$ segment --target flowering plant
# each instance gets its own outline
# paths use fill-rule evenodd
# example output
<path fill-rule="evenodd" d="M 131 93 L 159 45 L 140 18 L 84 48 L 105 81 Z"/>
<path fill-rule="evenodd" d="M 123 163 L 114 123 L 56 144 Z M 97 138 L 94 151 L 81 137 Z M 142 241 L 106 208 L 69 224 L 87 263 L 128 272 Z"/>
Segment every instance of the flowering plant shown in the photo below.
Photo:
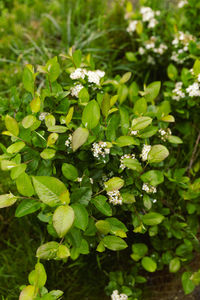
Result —
<path fill-rule="evenodd" d="M 178 271 L 183 260 L 191 259 L 192 243 L 191 238 L 187 231 L 187 225 L 182 226 L 171 207 L 169 199 L 165 200 L 164 194 L 168 191 L 164 178 L 172 178 L 169 169 L 174 163 L 178 146 L 183 141 L 177 136 L 172 135 L 169 125 L 176 121 L 170 113 L 170 102 L 161 100 L 155 104 L 160 91 L 161 82 L 154 82 L 144 87 L 143 91 L 133 90 L 133 84 L 127 84 L 131 79 L 131 73 L 126 73 L 122 76 L 117 75 L 114 79 L 107 78 L 104 71 L 96 70 L 94 62 L 90 55 L 83 57 L 80 50 L 66 54 L 49 60 L 45 66 L 39 66 L 36 73 L 30 64 L 25 67 L 23 81 L 29 100 L 25 116 L 19 111 L 14 116 L 6 115 L 5 120 L 6 129 L 3 134 L 11 137 L 12 144 L 7 147 L 2 146 L 4 153 L 0 156 L 2 170 L 10 171 L 10 176 L 16 182 L 17 194 L 0 195 L 0 208 L 17 205 L 15 216 L 19 218 L 36 212 L 39 220 L 47 224 L 47 230 L 51 239 L 38 247 L 36 254 L 38 261 L 48 259 L 61 260 L 65 262 L 70 259 L 75 260 L 81 255 L 85 255 L 92 251 L 126 251 L 137 268 L 133 276 L 136 287 L 122 286 L 114 281 L 110 282 L 106 292 L 112 295 L 112 299 L 134 299 L 140 297 L 141 291 L 137 286 L 146 281 L 144 276 L 140 275 L 142 269 L 152 273 L 169 263 L 171 272 Z M 48 292 L 44 286 L 46 282 L 46 273 L 43 265 L 39 261 L 29 276 L 29 285 L 23 286 L 19 299 L 24 300 L 28 296 L 32 299 L 59 299 L 62 294 L 61 290 Z M 170 254 L 167 246 L 162 247 L 160 244 L 163 234 L 167 234 L 171 240 L 169 244 Z M 129 237 L 131 232 L 140 241 L 132 243 Z M 182 254 L 182 247 L 187 247 L 188 257 Z M 39 83 L 45 76 L 45 85 L 42 89 Z M 174 230 L 172 225 L 176 224 L 180 231 Z M 179 239 L 179 235 L 184 238 L 184 245 Z M 145 242 L 145 236 L 149 238 L 149 243 Z M 176 254 L 172 252 L 175 246 Z M 181 170 L 179 176 L 184 174 Z"/>

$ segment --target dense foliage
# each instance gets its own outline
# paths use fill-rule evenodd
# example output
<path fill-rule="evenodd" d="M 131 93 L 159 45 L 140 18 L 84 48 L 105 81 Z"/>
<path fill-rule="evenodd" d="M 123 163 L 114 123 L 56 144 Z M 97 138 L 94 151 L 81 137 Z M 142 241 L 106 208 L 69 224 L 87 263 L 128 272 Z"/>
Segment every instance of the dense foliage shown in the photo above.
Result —
<path fill-rule="evenodd" d="M 199 202 L 200 191 L 199 130 L 200 67 L 199 21 L 191 22 L 198 14 L 200 6 L 197 0 L 179 1 L 177 8 L 166 6 L 161 12 L 156 1 L 143 1 L 134 9 L 130 2 L 118 3 L 110 9 L 110 24 L 107 16 L 98 15 L 97 11 L 102 9 L 101 0 L 95 8 L 93 1 L 88 1 L 87 6 L 91 14 L 95 11 L 92 25 L 98 33 L 95 39 L 91 38 L 91 28 L 85 26 L 81 34 L 76 31 L 75 11 L 67 35 L 61 34 L 62 43 L 51 54 L 28 57 L 22 73 L 20 69 L 18 77 L 13 79 L 5 77 L 0 110 L 3 126 L 0 161 L 2 171 L 7 172 L 17 188 L 11 187 L 12 192 L 1 194 L 0 199 L 0 208 L 15 206 L 15 217 L 20 218 L 33 215 L 34 226 L 40 228 L 42 237 L 35 240 L 37 247 L 35 251 L 37 262 L 28 277 L 28 284 L 21 286 L 20 299 L 62 299 L 62 290 L 49 290 L 45 287 L 48 273 L 45 269 L 45 260 L 57 260 L 69 266 L 73 260 L 78 262 L 96 252 L 98 266 L 103 259 L 110 267 L 109 279 L 104 292 L 113 299 L 143 299 L 142 291 L 151 273 L 161 270 L 176 273 L 183 267 L 181 278 L 185 294 L 191 293 L 200 282 L 200 271 L 191 272 L 188 266 L 200 249 L 198 240 L 200 207 Z M 54 2 L 46 8 L 61 18 L 56 21 L 53 16 L 45 14 L 55 27 L 60 29 L 67 5 L 64 0 L 59 3 Z M 118 266 L 117 261 L 112 267 L 109 261 L 115 261 L 119 255 L 123 256 L 122 265 Z M 96 40 L 93 56 L 84 45 L 94 44 Z M 104 42 L 110 52 L 99 55 Z M 10 9 L 9 5 L 4 7 L 1 22 Z M 80 1 L 79 11 L 80 23 L 86 18 L 82 14 Z M 44 27 L 44 33 L 50 31 L 49 24 Z M 70 27 L 74 30 L 70 40 Z M 39 2 L 35 1 L 35 7 L 39 8 Z M 26 6 L 19 4 L 20 11 Z M 45 6 L 45 2 L 40 1 L 41 7 Z M 34 8 L 26 4 L 29 11 Z M 42 41 L 48 42 L 49 35 Z M 36 50 L 38 45 L 32 42 Z M 121 27 L 117 26 L 118 19 Z"/>

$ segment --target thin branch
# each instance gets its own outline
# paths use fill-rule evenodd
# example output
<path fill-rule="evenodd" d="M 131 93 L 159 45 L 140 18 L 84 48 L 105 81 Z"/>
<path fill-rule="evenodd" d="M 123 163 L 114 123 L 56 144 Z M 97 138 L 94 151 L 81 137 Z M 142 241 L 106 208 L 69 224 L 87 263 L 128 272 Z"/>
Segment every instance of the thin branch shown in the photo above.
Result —
<path fill-rule="evenodd" d="M 188 173 L 188 177 L 189 175 L 189 173 L 192 167 L 195 160 L 195 155 L 197 151 L 200 140 L 200 131 L 199 133 L 196 140 L 194 148 L 192 154 L 189 165 L 187 169 Z"/>

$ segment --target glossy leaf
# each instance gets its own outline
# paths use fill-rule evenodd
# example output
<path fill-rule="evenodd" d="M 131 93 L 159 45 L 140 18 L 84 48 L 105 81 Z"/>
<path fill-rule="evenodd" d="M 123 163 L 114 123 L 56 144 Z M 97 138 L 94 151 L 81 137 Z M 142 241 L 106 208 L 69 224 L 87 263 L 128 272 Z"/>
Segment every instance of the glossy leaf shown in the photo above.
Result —
<path fill-rule="evenodd" d="M 59 206 L 55 211 L 53 215 L 53 225 L 57 233 L 60 238 L 64 237 L 71 227 L 74 221 L 75 215 L 74 216 L 74 211 L 71 206 L 65 205 L 66 206 L 61 205 L 63 206 Z"/>

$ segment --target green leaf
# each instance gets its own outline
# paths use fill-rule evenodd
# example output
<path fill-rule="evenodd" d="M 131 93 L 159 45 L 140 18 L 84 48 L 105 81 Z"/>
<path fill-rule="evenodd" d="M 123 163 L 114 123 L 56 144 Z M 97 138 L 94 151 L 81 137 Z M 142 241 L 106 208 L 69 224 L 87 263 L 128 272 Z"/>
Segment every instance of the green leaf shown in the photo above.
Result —
<path fill-rule="evenodd" d="M 133 61 L 137 61 L 135 54 L 132 52 L 126 52 L 125 55 L 128 61 L 133 62 Z"/>
<path fill-rule="evenodd" d="M 73 151 L 75 151 L 79 148 L 87 141 L 89 134 L 89 133 L 88 129 L 80 127 L 76 129 L 72 136 L 72 147 Z"/>
<path fill-rule="evenodd" d="M 83 88 L 82 88 L 78 94 L 78 97 L 81 103 L 87 103 L 89 101 L 90 97 L 87 89 L 85 87 Z"/>
<path fill-rule="evenodd" d="M 67 131 L 67 127 L 59 125 L 56 125 L 48 127 L 47 131 L 48 130 L 50 132 L 61 133 L 65 133 Z"/>
<path fill-rule="evenodd" d="M 123 84 L 127 82 L 128 82 L 131 77 L 132 73 L 130 72 L 128 72 L 124 74 L 120 80 L 120 83 Z"/>
<path fill-rule="evenodd" d="M 0 208 L 3 208 L 8 207 L 12 205 L 17 201 L 17 197 L 15 197 L 11 192 L 10 194 L 6 194 L 0 195 Z"/>
<path fill-rule="evenodd" d="M 16 182 L 18 192 L 24 196 L 26 196 L 31 197 L 34 193 L 34 189 L 30 178 L 29 175 L 24 172 L 25 173 L 23 173 L 17 177 Z"/>
<path fill-rule="evenodd" d="M 195 76 L 198 76 L 200 73 L 200 60 L 198 59 L 197 59 L 194 64 L 193 67 L 193 71 Z"/>
<path fill-rule="evenodd" d="M 128 134 L 129 128 L 129 112 L 126 108 L 122 107 L 120 107 L 120 110 L 119 108 L 121 123 L 120 121 L 121 125 L 121 130 L 123 135 L 124 135 Z"/>
<path fill-rule="evenodd" d="M 175 273 L 179 270 L 181 266 L 179 258 L 175 257 L 177 258 L 173 258 L 170 262 L 169 266 L 169 270 L 171 273 Z"/>
<path fill-rule="evenodd" d="M 35 82 L 34 71 L 33 66 L 29 64 L 28 63 L 24 69 L 23 74 L 23 82 L 24 88 L 34 96 L 34 80 Z"/>
<path fill-rule="evenodd" d="M 104 183 L 106 190 L 109 191 L 118 190 L 123 187 L 124 183 L 124 180 L 118 177 L 114 177 L 108 180 L 108 181 Z"/>
<path fill-rule="evenodd" d="M 148 247 L 143 243 L 136 243 L 132 245 L 133 256 L 132 254 L 131 257 L 131 258 L 136 261 L 138 261 L 138 260 L 146 255 L 148 251 Z"/>
<path fill-rule="evenodd" d="M 35 212 L 41 208 L 41 203 L 40 203 L 37 201 L 33 199 L 26 199 L 22 201 L 17 208 L 15 212 L 15 216 L 19 218 L 24 216 Z"/>
<path fill-rule="evenodd" d="M 123 147 L 133 145 L 139 145 L 139 141 L 130 136 L 119 136 L 121 137 L 117 138 L 116 143 L 119 147 Z"/>
<path fill-rule="evenodd" d="M 42 245 L 38 248 L 36 253 L 36 257 L 42 259 L 55 259 L 57 254 L 57 251 L 59 247 L 59 243 L 52 241 L 53 242 L 49 242 Z"/>
<path fill-rule="evenodd" d="M 70 206 L 73 208 L 75 216 L 74 225 L 76 227 L 84 231 L 86 230 L 88 223 L 88 214 L 87 210 L 84 205 L 77 203 L 73 204 Z"/>
<path fill-rule="evenodd" d="M 127 232 L 128 230 L 124 224 L 119 220 L 116 218 L 115 218 L 111 217 L 113 218 L 108 218 L 105 220 L 109 222 L 111 227 L 111 231 L 109 231 L 113 234 L 117 235 L 118 232 Z"/>
<path fill-rule="evenodd" d="M 145 225 L 149 225 L 151 226 L 160 224 L 163 221 L 164 217 L 164 216 L 158 213 L 154 212 L 150 212 L 142 216 L 142 220 Z"/>
<path fill-rule="evenodd" d="M 95 225 L 97 229 L 101 234 L 106 235 L 110 232 L 110 226 L 109 222 L 108 222 L 104 220 L 100 220 L 96 222 Z"/>
<path fill-rule="evenodd" d="M 105 236 L 102 241 L 103 241 L 104 246 L 109 249 L 115 251 L 119 251 L 124 249 L 128 247 L 128 246 L 124 240 L 119 237 L 113 236 Z"/>
<path fill-rule="evenodd" d="M 61 205 L 63 206 L 59 206 L 55 211 L 53 215 L 53 225 L 57 233 L 60 238 L 64 237 L 71 227 L 74 221 L 74 212 L 73 208 L 67 205 Z"/>
<path fill-rule="evenodd" d="M 91 199 L 92 193 L 92 192 L 91 188 L 87 187 L 81 187 L 73 191 L 73 193 L 71 195 L 72 202 L 78 202 L 82 204 L 87 206 Z"/>
<path fill-rule="evenodd" d="M 141 98 L 135 102 L 133 111 L 134 113 L 135 114 L 140 116 L 141 115 L 145 114 L 147 110 L 147 103 L 145 99 L 146 98 Z"/>
<path fill-rule="evenodd" d="M 12 168 L 11 171 L 10 175 L 12 180 L 14 180 L 23 173 L 24 173 L 27 167 L 27 164 L 19 164 L 21 165 Z"/>
<path fill-rule="evenodd" d="M 49 114 L 45 116 L 45 124 L 48 128 L 51 127 L 51 129 L 54 125 L 55 127 L 56 121 L 55 117 L 51 114 Z"/>
<path fill-rule="evenodd" d="M 60 245 L 57 252 L 57 258 L 60 259 L 64 259 L 70 256 L 70 253 L 69 248 L 68 248 L 64 245 Z"/>
<path fill-rule="evenodd" d="M 82 57 L 82 53 L 80 49 L 79 49 L 75 51 L 74 51 L 72 55 L 74 63 L 77 69 L 78 68 L 79 68 L 81 64 Z"/>
<path fill-rule="evenodd" d="M 164 179 L 163 172 L 161 171 L 155 170 L 151 170 L 147 172 L 145 172 L 145 173 L 141 175 L 141 180 L 146 183 L 149 183 L 151 185 L 156 186 L 164 181 Z"/>
<path fill-rule="evenodd" d="M 178 72 L 176 67 L 172 64 L 170 64 L 167 69 L 167 74 L 169 78 L 170 79 L 174 81 L 174 79 L 175 81 L 178 75 Z"/>
<path fill-rule="evenodd" d="M 155 272 L 157 268 L 157 265 L 155 261 L 151 258 L 147 256 L 143 258 L 142 259 L 141 263 L 144 269 L 149 272 Z"/>
<path fill-rule="evenodd" d="M 123 203 L 131 204 L 135 202 L 136 200 L 135 201 L 135 196 L 133 194 L 129 193 L 122 193 L 121 195 L 123 199 Z"/>
<path fill-rule="evenodd" d="M 163 116 L 161 119 L 161 121 L 165 122 L 169 122 L 170 123 L 175 122 L 175 120 L 174 116 L 170 115 L 165 115 L 167 116 Z"/>
<path fill-rule="evenodd" d="M 59 63 L 57 62 L 57 58 L 55 55 L 55 57 L 49 60 L 46 65 L 46 69 L 48 73 L 48 75 L 50 82 L 52 82 L 56 81 L 56 80 L 59 76 L 61 72 Z"/>
<path fill-rule="evenodd" d="M 17 121 L 15 119 L 8 115 L 6 115 L 5 120 L 5 125 L 8 131 L 15 136 L 18 136 L 19 134 L 19 127 Z"/>
<path fill-rule="evenodd" d="M 157 133 L 158 129 L 159 128 L 154 126 L 150 126 L 148 127 L 143 130 L 142 130 L 138 133 L 138 137 L 143 138 L 147 138 L 151 137 Z"/>
<path fill-rule="evenodd" d="M 35 116 L 31 115 L 29 115 L 25 117 L 22 121 L 22 126 L 27 129 L 28 128 L 30 128 L 35 122 L 37 120 Z"/>
<path fill-rule="evenodd" d="M 35 266 L 35 268 L 29 275 L 29 282 L 30 284 L 35 286 L 39 288 L 41 288 L 45 285 L 47 278 L 46 272 L 44 267 L 43 264 L 39 263 L 38 262 Z"/>
<path fill-rule="evenodd" d="M 85 107 L 82 114 L 82 122 L 86 128 L 91 129 L 95 128 L 98 124 L 100 119 L 100 109 L 98 103 L 94 100 L 93 100 L 89 102 Z"/>
<path fill-rule="evenodd" d="M 123 164 L 128 168 L 135 171 L 139 172 L 139 173 L 143 171 L 141 170 L 143 170 L 141 165 L 139 161 L 136 159 L 124 158 L 123 160 Z"/>
<path fill-rule="evenodd" d="M 148 85 L 145 90 L 145 96 L 144 96 L 147 101 L 147 102 L 151 102 L 158 96 L 161 86 L 161 82 L 159 81 L 155 81 L 157 82 L 154 82 Z"/>
<path fill-rule="evenodd" d="M 63 163 L 62 166 L 62 172 L 65 178 L 69 179 L 67 180 L 72 180 L 72 181 L 76 180 L 78 176 L 78 172 L 76 168 L 71 164 L 65 163 Z"/>
<path fill-rule="evenodd" d="M 31 285 L 29 285 L 24 288 L 23 289 L 20 294 L 19 299 L 20 300 L 32 300 L 36 297 L 34 297 L 35 293 L 35 287 Z"/>
<path fill-rule="evenodd" d="M 13 161 L 5 160 L 1 160 L 1 168 L 3 171 L 7 171 L 12 169 L 13 168 L 17 166 L 17 164 Z"/>
<path fill-rule="evenodd" d="M 106 93 L 103 97 L 102 104 L 101 102 L 101 107 L 102 113 L 105 118 L 107 118 L 109 112 L 110 106 L 111 108 L 110 103 L 110 98 L 109 94 Z"/>
<path fill-rule="evenodd" d="M 161 145 L 155 145 L 151 147 L 151 149 L 148 154 L 148 159 L 149 163 L 158 163 L 162 161 L 169 155 L 169 151 L 168 150 L 165 146 Z"/>
<path fill-rule="evenodd" d="M 7 152 L 11 154 L 12 154 L 16 153 L 20 151 L 25 147 L 25 143 L 23 142 L 17 142 L 13 144 L 7 148 Z"/>
<path fill-rule="evenodd" d="M 91 203 L 94 204 L 95 207 L 103 214 L 107 216 L 112 216 L 112 210 L 110 206 L 107 202 L 107 198 L 104 196 L 100 195 L 98 196 L 97 196 L 93 199 L 92 199 Z"/>
<path fill-rule="evenodd" d="M 192 273 L 193 272 L 185 272 L 182 274 L 181 281 L 182 279 L 182 284 L 185 294 L 187 295 L 191 293 L 192 293 L 195 288 L 195 284 L 193 283 L 191 279 Z"/>
<path fill-rule="evenodd" d="M 33 182 L 35 190 L 40 200 L 44 203 L 52 207 L 56 206 L 59 203 L 61 203 L 59 198 L 61 195 L 62 194 L 67 191 L 66 185 L 56 178 L 48 176 L 34 176 L 33 178 Z"/>
<path fill-rule="evenodd" d="M 170 135 L 167 139 L 170 143 L 177 144 L 181 144 L 184 142 L 177 136 Z"/>
<path fill-rule="evenodd" d="M 140 130 L 145 128 L 151 124 L 152 123 L 152 119 L 149 117 L 141 117 L 133 119 L 132 123 L 131 130 Z"/>
<path fill-rule="evenodd" d="M 44 149 L 40 154 L 41 157 L 46 160 L 51 159 L 55 156 L 56 150 L 52 149 Z"/>
<path fill-rule="evenodd" d="M 123 85 L 120 85 L 117 92 L 119 97 L 119 101 L 121 105 L 126 99 L 128 95 L 129 90 L 127 86 L 125 84 L 121 84 Z"/>

